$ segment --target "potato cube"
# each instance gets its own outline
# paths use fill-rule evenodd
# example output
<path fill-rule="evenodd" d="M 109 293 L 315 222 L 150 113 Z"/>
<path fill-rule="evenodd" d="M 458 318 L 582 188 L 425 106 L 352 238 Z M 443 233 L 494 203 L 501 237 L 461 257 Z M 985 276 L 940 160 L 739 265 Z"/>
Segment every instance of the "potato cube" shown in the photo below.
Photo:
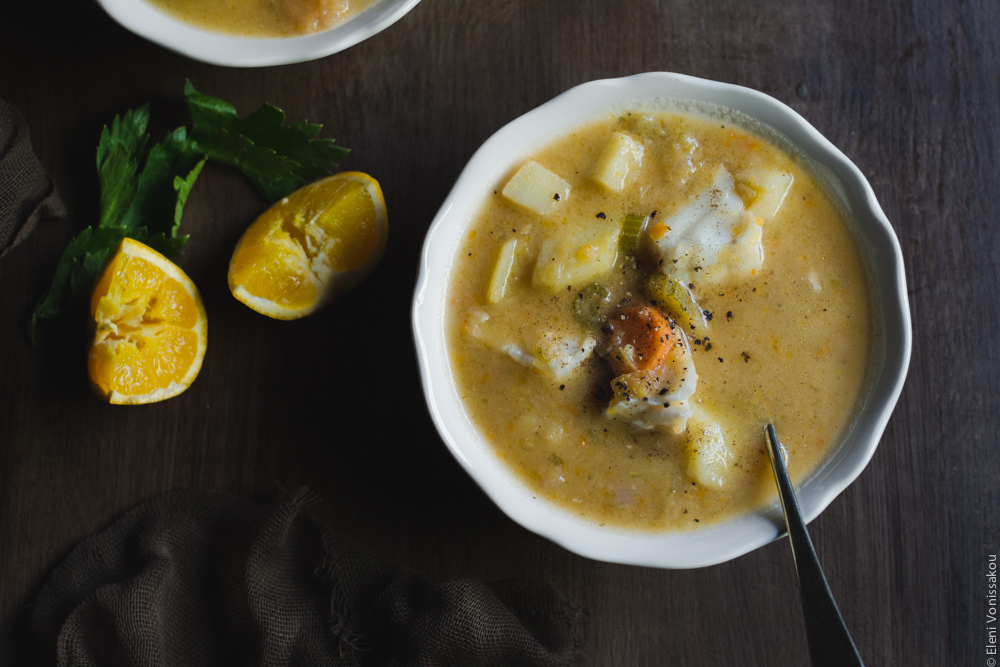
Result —
<path fill-rule="evenodd" d="M 502 246 L 495 264 L 487 292 L 487 300 L 492 303 L 498 303 L 503 299 L 514 264 L 518 239 L 510 239 Z"/>
<path fill-rule="evenodd" d="M 713 421 L 704 417 L 700 412 L 688 421 L 688 474 L 700 485 L 719 488 L 723 487 L 734 457 L 726 444 L 720 426 Z"/>
<path fill-rule="evenodd" d="M 533 278 L 534 284 L 556 291 L 574 285 L 581 287 L 610 271 L 616 263 L 618 252 L 618 241 L 621 230 L 621 221 L 596 218 L 591 220 L 569 222 L 551 238 L 546 239 L 541 246 Z"/>
<path fill-rule="evenodd" d="M 771 170 L 759 170 L 742 175 L 741 181 L 751 187 L 757 194 L 756 198 L 749 204 L 748 210 L 763 221 L 770 220 L 776 214 L 783 203 L 792 185 L 794 178 L 790 172 Z"/>
<path fill-rule="evenodd" d="M 640 166 L 644 151 L 643 145 L 626 134 L 614 131 L 595 165 L 594 179 L 615 192 L 620 192 L 624 189 L 629 173 Z"/>
<path fill-rule="evenodd" d="M 556 174 L 534 161 L 527 161 L 513 176 L 503 189 L 503 195 L 512 201 L 543 216 L 553 213 L 558 207 L 561 202 L 566 200 L 570 193 L 570 185 Z"/>

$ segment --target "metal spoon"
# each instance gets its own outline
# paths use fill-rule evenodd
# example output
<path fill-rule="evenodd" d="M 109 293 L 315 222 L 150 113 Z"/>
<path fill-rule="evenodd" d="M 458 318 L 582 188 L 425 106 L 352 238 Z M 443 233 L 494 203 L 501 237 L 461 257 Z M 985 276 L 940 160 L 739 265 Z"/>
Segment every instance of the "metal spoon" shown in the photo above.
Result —
<path fill-rule="evenodd" d="M 786 467 L 774 426 L 770 424 L 766 427 L 769 455 L 787 526 L 787 530 L 800 586 L 801 599 L 811 660 L 814 667 L 864 667 L 862 661 L 830 590 L 806 529 Z"/>

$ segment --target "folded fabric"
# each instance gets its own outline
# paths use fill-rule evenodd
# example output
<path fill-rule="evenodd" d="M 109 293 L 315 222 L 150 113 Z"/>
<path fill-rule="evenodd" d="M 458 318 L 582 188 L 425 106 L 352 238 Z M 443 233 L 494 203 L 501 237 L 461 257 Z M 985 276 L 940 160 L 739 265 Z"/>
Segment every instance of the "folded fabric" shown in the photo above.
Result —
<path fill-rule="evenodd" d="M 14 106 L 0 99 L 0 258 L 26 237 L 40 218 L 65 216 L 65 210 L 52 183 L 32 149 L 28 128 L 23 118 Z"/>
<path fill-rule="evenodd" d="M 341 534 L 315 523 L 304 510 L 316 497 L 303 488 L 278 505 L 265 506 L 230 494 L 180 490 L 144 502 L 74 548 L 45 581 L 31 612 L 31 624 L 48 660 L 62 666 L 137 666 L 260 665 L 270 667 L 292 665 L 448 667 L 566 665 L 572 660 L 579 611 L 548 586 L 522 581 L 489 584 L 467 579 L 435 584 L 410 569 L 389 563 Z"/>

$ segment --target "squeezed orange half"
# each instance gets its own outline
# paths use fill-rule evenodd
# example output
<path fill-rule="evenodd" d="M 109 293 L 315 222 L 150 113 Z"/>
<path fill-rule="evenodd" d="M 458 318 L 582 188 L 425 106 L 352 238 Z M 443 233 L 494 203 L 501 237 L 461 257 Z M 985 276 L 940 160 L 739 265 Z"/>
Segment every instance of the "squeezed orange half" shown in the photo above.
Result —
<path fill-rule="evenodd" d="M 378 182 L 366 173 L 346 172 L 331 176 L 304 187 L 278 202 L 265 212 L 247 229 L 234 250 L 229 269 L 229 286 L 234 296 L 253 310 L 277 319 L 296 319 L 314 312 L 354 286 L 370 274 L 380 259 L 386 244 L 388 228 L 384 199 Z"/>
<path fill-rule="evenodd" d="M 126 238 L 119 245 L 99 274 L 90 300 L 90 311 L 94 333 L 88 356 L 88 370 L 92 387 L 101 398 L 113 404 L 138 404 L 155 402 L 180 394 L 194 381 L 201 367 L 207 344 L 207 318 L 199 292 L 188 276 L 168 259 L 145 244 Z"/>

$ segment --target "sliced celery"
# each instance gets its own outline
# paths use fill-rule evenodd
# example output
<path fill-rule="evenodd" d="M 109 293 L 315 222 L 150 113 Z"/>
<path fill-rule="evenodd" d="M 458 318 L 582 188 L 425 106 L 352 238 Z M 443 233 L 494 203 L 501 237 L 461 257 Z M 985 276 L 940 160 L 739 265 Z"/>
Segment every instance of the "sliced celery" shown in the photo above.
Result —
<path fill-rule="evenodd" d="M 591 284 L 579 293 L 572 306 L 574 315 L 579 322 L 589 327 L 596 328 L 602 325 L 607 319 L 602 310 L 610 303 L 611 295 L 607 288 L 598 284 Z"/>
<path fill-rule="evenodd" d="M 625 218 L 619 240 L 619 249 L 626 254 L 634 254 L 638 249 L 641 235 L 645 227 L 648 220 L 648 216 L 642 216 L 634 214 L 628 214 Z"/>
<path fill-rule="evenodd" d="M 647 282 L 646 289 L 649 296 L 656 301 L 659 306 L 665 310 L 669 317 L 685 329 L 690 329 L 694 327 L 707 331 L 708 327 L 707 321 L 703 312 L 698 305 L 688 287 L 676 278 L 658 273 L 651 276 Z"/>

